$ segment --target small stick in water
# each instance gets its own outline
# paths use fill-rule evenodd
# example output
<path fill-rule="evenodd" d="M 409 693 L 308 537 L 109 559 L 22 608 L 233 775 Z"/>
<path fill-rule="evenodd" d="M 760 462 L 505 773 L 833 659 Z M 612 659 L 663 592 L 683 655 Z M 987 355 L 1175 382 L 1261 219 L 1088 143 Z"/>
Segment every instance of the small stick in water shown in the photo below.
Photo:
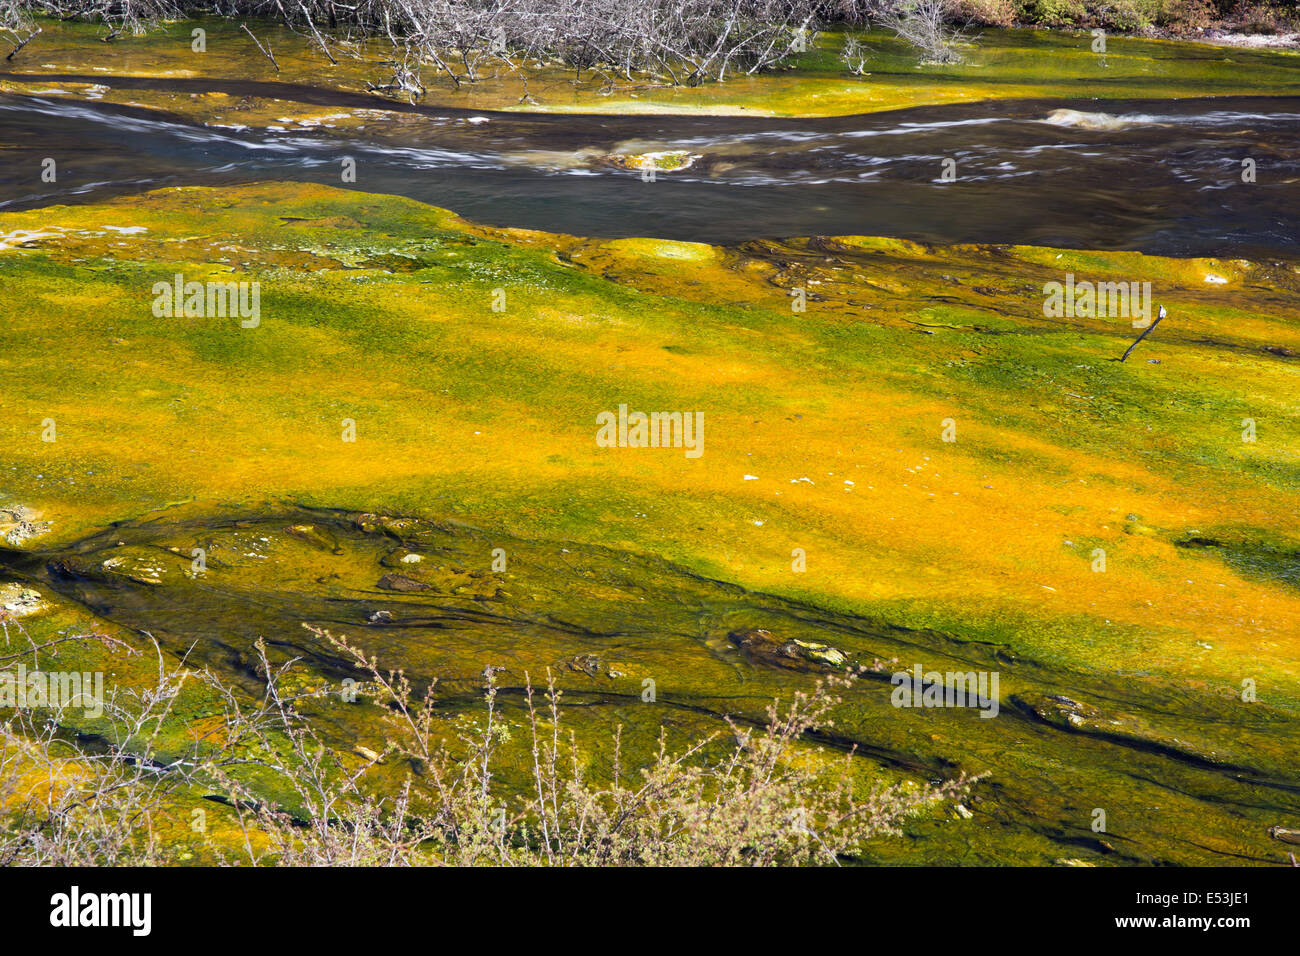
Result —
<path fill-rule="evenodd" d="M 16 45 L 5 58 L 8 61 L 12 60 L 16 54 L 20 52 L 34 37 L 43 32 L 43 28 L 38 28 Z"/>
<path fill-rule="evenodd" d="M 1125 361 L 1129 355 L 1136 347 L 1159 323 L 1167 314 L 1165 307 L 1160 305 L 1157 318 L 1139 336 L 1129 347 L 1120 360 L 1121 363 Z"/>
<path fill-rule="evenodd" d="M 249 35 L 262 53 L 271 61 L 277 72 L 280 70 L 278 63 L 270 50 L 269 45 L 265 47 L 261 44 L 253 33 L 245 24 L 241 24 L 241 29 Z"/>
<path fill-rule="evenodd" d="M 333 65 L 338 65 L 338 61 L 333 56 L 330 52 L 323 38 L 313 22 L 309 13 L 303 3 L 298 3 L 299 10 L 301 11 L 317 42 L 326 56 Z"/>

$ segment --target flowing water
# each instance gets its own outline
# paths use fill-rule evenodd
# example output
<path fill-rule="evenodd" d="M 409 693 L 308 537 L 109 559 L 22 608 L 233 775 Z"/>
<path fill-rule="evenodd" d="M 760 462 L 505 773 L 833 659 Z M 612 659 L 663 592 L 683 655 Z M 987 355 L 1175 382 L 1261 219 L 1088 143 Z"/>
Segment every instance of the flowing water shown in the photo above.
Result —
<path fill-rule="evenodd" d="M 357 159 L 356 189 L 404 196 L 449 209 L 479 222 L 596 237 L 648 237 L 716 243 L 807 235 L 885 235 L 926 241 L 1016 243 L 1187 256 L 1288 254 L 1300 246 L 1300 100 L 1286 97 L 1122 101 L 1045 101 L 986 102 L 825 119 L 487 114 L 397 106 L 368 118 L 377 101 L 352 94 L 301 90 L 297 99 L 336 108 L 338 117 L 368 116 L 364 131 L 293 125 L 270 129 L 213 128 L 132 108 L 49 96 L 0 96 L 0 140 L 6 144 L 6 162 L 0 172 L 0 208 L 30 208 L 57 202 L 94 200 L 172 185 L 217 185 L 263 180 L 304 180 L 339 185 L 343 157 Z M 684 151 L 693 161 L 650 182 L 608 157 L 666 150 Z M 57 192 L 40 184 L 37 172 L 43 156 L 61 157 Z M 238 95 L 263 94 L 262 85 L 204 80 L 201 87 Z M 1255 182 L 1243 182 L 1243 159 L 1255 163 Z M 951 160 L 955 181 L 944 181 L 945 160 Z M 75 77 L 50 77 L 52 89 Z"/>

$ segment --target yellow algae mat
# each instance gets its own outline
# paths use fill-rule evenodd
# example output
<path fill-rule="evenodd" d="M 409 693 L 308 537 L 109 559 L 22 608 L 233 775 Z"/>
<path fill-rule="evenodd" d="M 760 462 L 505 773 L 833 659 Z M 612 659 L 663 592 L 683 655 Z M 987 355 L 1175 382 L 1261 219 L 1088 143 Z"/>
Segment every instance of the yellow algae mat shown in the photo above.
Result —
<path fill-rule="evenodd" d="M 989 773 L 986 812 L 1009 822 L 1001 837 L 945 818 L 881 860 L 1049 863 L 1065 855 L 1170 862 L 1280 860 L 1266 827 L 1294 808 L 1300 551 L 1298 441 L 1300 272 L 1290 263 L 1168 258 L 1010 246 L 931 246 L 862 236 L 751 243 L 732 248 L 640 239 L 608 241 L 481 227 L 415 201 L 306 185 L 271 183 L 234 188 L 172 188 L 100 204 L 0 214 L 0 505 L 10 517 L 3 562 L 58 606 L 41 629 L 85 619 L 85 608 L 179 650 L 204 637 L 208 664 L 238 669 L 256 637 L 310 642 L 299 621 L 363 635 L 387 662 L 471 688 L 485 664 L 564 671 L 567 687 L 597 695 L 647 748 L 666 712 L 637 710 L 647 676 L 685 728 L 745 711 L 848 660 L 880 676 L 855 689 L 839 731 L 875 774 Z M 951 667 L 1001 673 L 998 720 L 969 711 L 907 715 L 891 697 L 890 671 Z M 762 644 L 773 633 L 800 659 L 795 670 L 775 665 Z M 355 746 L 365 722 L 330 718 L 333 739 Z M 1116 838 L 1095 839 L 1088 814 L 1108 806 Z M 1160 305 L 1168 315 L 1123 363 L 1122 354 Z M 333 666 L 319 645 L 298 648 L 321 676 Z M 195 548 L 213 559 L 201 579 L 190 573 Z"/>

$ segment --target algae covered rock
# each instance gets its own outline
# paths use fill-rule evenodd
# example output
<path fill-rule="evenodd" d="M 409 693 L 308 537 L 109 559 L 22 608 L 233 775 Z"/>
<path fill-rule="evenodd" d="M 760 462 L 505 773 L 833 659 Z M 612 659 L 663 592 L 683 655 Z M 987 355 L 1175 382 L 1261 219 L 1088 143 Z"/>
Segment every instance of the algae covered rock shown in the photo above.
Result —
<path fill-rule="evenodd" d="M 1277 840 L 1291 844 L 1300 845 L 1300 829 L 1288 828 L 1276 825 L 1269 828 L 1268 832 L 1271 837 Z"/>
<path fill-rule="evenodd" d="M 394 516 L 370 513 L 358 513 L 353 520 L 357 529 L 367 533 L 382 533 L 400 540 L 428 529 L 426 523 L 417 518 Z"/>
<path fill-rule="evenodd" d="M 36 515 L 29 509 L 21 505 L 14 505 L 0 510 L 0 535 L 7 544 L 18 547 L 30 539 L 47 533 L 51 528 L 51 522 L 36 520 Z"/>
<path fill-rule="evenodd" d="M 342 552 L 337 539 L 333 533 L 314 524 L 299 523 L 286 527 L 284 532 L 289 536 L 306 542 L 322 550 L 335 554 L 341 554 Z"/>
<path fill-rule="evenodd" d="M 565 662 L 568 669 L 572 671 L 585 674 L 592 677 L 601 676 L 606 672 L 606 667 L 597 655 L 590 653 L 576 655 Z"/>
<path fill-rule="evenodd" d="M 752 658 L 785 667 L 797 667 L 810 664 L 835 669 L 842 669 L 848 665 L 847 657 L 839 650 L 829 645 L 796 639 L 782 640 L 766 629 L 755 628 L 733 631 L 728 639 Z"/>
<path fill-rule="evenodd" d="M 377 586 L 381 589 L 402 592 L 408 592 L 430 590 L 431 585 L 397 573 L 389 573 L 379 579 Z"/>
<path fill-rule="evenodd" d="M 0 585 L 0 611 L 12 617 L 23 617 L 38 613 L 48 606 L 39 592 L 34 589 L 15 583 Z"/>
<path fill-rule="evenodd" d="M 630 154 L 611 154 L 607 158 L 610 163 L 620 168 L 635 171 L 655 171 L 668 172 L 685 170 L 702 157 L 685 150 L 669 150 Z"/>

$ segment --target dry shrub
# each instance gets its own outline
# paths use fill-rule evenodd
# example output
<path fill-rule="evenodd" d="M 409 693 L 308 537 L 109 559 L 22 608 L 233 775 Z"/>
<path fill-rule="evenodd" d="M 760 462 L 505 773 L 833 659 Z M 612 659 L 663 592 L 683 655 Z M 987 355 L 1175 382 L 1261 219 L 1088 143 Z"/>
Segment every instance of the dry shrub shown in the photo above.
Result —
<path fill-rule="evenodd" d="M 491 668 L 485 672 L 484 712 L 454 749 L 434 737 L 439 718 L 432 686 L 417 697 L 404 674 L 387 672 L 345 640 L 313 628 L 365 672 L 369 698 L 384 707 L 388 736 L 359 766 L 322 741 L 293 698 L 280 693 L 291 663 L 274 669 L 258 644 L 266 695 L 251 701 L 206 673 L 159 666 L 157 687 L 112 704 L 113 731 L 98 754 L 69 745 L 58 730 L 58 714 L 43 722 L 30 715 L 0 724 L 0 864 L 118 865 L 159 862 L 167 856 L 154 834 L 154 822 L 181 787 L 221 793 L 244 829 L 243 849 L 225 851 L 228 861 L 270 865 L 828 865 L 858 856 L 867 840 L 894 833 L 909 814 L 967 794 L 973 780 L 963 778 L 934 785 L 878 786 L 864 794 L 852 771 L 853 755 L 814 752 L 804 736 L 830 724 L 837 691 L 853 678 L 833 676 L 769 709 L 761 728 L 731 724 L 729 739 L 710 737 L 673 751 L 662 732 L 654 758 L 636 770 L 622 766 L 620 731 L 615 731 L 610 779 L 588 779 L 584 753 L 564 727 L 560 691 L 550 679 L 540 695 L 527 685 L 524 743 L 531 754 L 531 785 L 526 793 L 504 793 L 495 778 L 502 747 L 517 732 L 502 718 Z M 153 742 L 186 680 L 199 679 L 222 704 L 222 719 L 183 757 L 156 759 Z M 375 766 L 391 759 L 411 768 L 401 784 L 380 789 L 367 784 Z M 279 802 L 268 800 L 267 786 L 248 783 L 250 767 L 281 782 Z"/>
<path fill-rule="evenodd" d="M 298 0 L 290 5 L 266 0 L 224 0 L 207 11 L 236 19 L 267 17 L 282 19 L 333 59 L 338 50 L 333 41 L 342 38 L 381 37 L 391 42 L 394 80 L 375 87 L 404 94 L 421 91 L 422 71 L 429 67 L 458 85 L 478 81 L 490 65 L 515 70 L 525 62 L 565 65 L 579 76 L 585 71 L 630 80 L 634 75 L 679 84 L 692 84 L 772 68 L 804 49 L 821 7 L 812 0 L 513 0 L 361 0 L 353 5 L 326 0 Z M 180 14 L 169 0 L 0 0 L 13 8 L 107 23 L 110 37 L 137 32 Z"/>
<path fill-rule="evenodd" d="M 879 22 L 918 51 L 921 63 L 951 64 L 962 60 L 956 45 L 964 38 L 962 32 L 951 24 L 957 19 L 956 0 L 898 0 L 876 18 Z"/>
<path fill-rule="evenodd" d="M 155 741 L 187 677 L 182 667 L 168 667 L 158 651 L 156 683 L 142 691 L 121 690 L 102 702 L 107 733 L 84 739 L 66 729 L 65 706 L 48 709 L 16 709 L 0 726 L 0 865 L 88 866 L 108 864 L 148 864 L 158 861 L 154 822 L 164 813 L 170 792 L 191 777 L 193 763 L 182 759 L 169 764 L 156 760 Z M 132 653 L 119 642 L 100 635 L 68 634 L 37 645 L 29 639 L 26 651 L 0 655 L 0 670 L 8 671 L 19 661 L 66 643 L 98 643 L 115 652 Z M 4 621 L 6 640 L 14 627 L 26 639 L 27 633 L 15 620 Z"/>
<path fill-rule="evenodd" d="M 1013 0 L 956 0 L 953 11 L 956 19 L 978 25 L 994 27 L 1010 27 L 1017 21 L 1017 9 Z"/>
<path fill-rule="evenodd" d="M 1159 22 L 1172 32 L 1179 34 L 1193 34 L 1209 27 L 1217 18 L 1218 13 L 1214 0 L 1169 0 L 1162 9 Z"/>
<path fill-rule="evenodd" d="M 1294 11 L 1289 12 L 1276 4 L 1261 2 L 1254 0 L 1239 0 L 1231 14 L 1238 30 L 1249 33 L 1270 34 L 1286 32 L 1295 25 Z"/>

